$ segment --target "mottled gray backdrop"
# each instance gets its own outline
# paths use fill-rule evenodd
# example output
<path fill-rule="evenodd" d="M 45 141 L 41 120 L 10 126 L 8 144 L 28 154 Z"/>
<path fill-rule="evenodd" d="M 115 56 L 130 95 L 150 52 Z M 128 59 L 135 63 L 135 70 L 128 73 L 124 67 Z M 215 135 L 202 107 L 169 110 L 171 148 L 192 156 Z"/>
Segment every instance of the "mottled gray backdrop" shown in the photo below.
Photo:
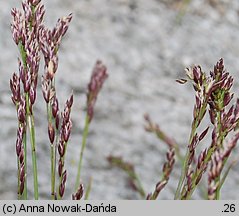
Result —
<path fill-rule="evenodd" d="M 67 153 L 66 167 L 68 171 L 67 191 L 66 198 L 70 198 L 75 178 L 78 158 L 80 149 L 84 119 L 85 98 L 86 86 L 91 74 L 91 70 L 96 60 L 101 59 L 108 67 L 109 77 L 98 99 L 94 119 L 90 127 L 90 132 L 83 164 L 83 180 L 86 184 L 91 176 L 93 180 L 91 199 L 136 199 L 141 198 L 128 186 L 126 174 L 115 168 L 111 168 L 105 158 L 110 154 L 121 156 L 134 164 L 137 172 L 142 180 L 143 185 L 148 192 L 152 191 L 160 177 L 166 149 L 165 145 L 151 134 L 145 133 L 143 115 L 146 111 L 150 114 L 153 120 L 159 123 L 161 127 L 181 145 L 184 153 L 190 130 L 193 102 L 193 93 L 190 85 L 182 86 L 176 83 L 176 79 L 184 76 L 184 67 L 199 63 L 206 71 L 210 70 L 219 58 L 223 57 L 227 68 L 235 77 L 235 90 L 238 94 L 239 72 L 239 0 L 192 0 L 185 12 L 184 17 L 179 15 L 180 0 L 42 0 L 46 7 L 45 23 L 52 28 L 58 18 L 72 12 L 74 16 L 71 24 L 60 50 L 59 68 L 56 81 L 58 95 L 62 107 L 64 102 L 73 89 L 75 93 L 73 115 L 73 132 Z M 9 81 L 12 73 L 17 70 L 17 58 L 19 54 L 11 36 L 10 25 L 10 11 L 12 7 L 20 7 L 20 0 L 0 0 L 0 122 L 1 126 L 0 135 L 0 199 L 16 199 L 16 171 L 15 140 L 17 124 L 15 110 L 10 98 Z M 49 198 L 50 190 L 50 160 L 45 107 L 39 85 L 38 100 L 34 108 L 36 115 L 36 128 L 40 194 L 43 199 Z M 230 175 L 223 190 L 222 199 L 238 199 L 239 169 L 235 168 Z M 172 199 L 180 170 L 177 163 L 177 168 L 174 172 L 168 186 L 158 198 L 162 199 Z M 32 173 L 29 173 L 29 187 L 32 183 Z M 233 156 L 238 159 L 238 150 Z M 193 198 L 200 198 L 199 193 Z"/>

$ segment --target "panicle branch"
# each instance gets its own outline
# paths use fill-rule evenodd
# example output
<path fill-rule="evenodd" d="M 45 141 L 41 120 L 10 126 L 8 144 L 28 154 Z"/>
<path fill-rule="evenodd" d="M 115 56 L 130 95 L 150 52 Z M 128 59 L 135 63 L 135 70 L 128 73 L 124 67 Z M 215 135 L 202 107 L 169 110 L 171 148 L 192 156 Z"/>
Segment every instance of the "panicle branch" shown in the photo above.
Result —
<path fill-rule="evenodd" d="M 149 200 L 156 200 L 159 194 L 166 185 L 168 183 L 170 175 L 173 169 L 175 161 L 175 152 L 174 148 L 170 148 L 167 153 L 166 156 L 167 161 L 164 163 L 162 171 L 163 173 L 163 175 L 161 179 L 156 185 L 154 192 L 150 194 L 148 194 L 146 199 Z"/>
<path fill-rule="evenodd" d="M 89 121 L 91 121 L 93 117 L 94 113 L 94 107 L 99 93 L 104 83 L 108 76 L 106 67 L 102 62 L 98 60 L 95 65 L 92 72 L 91 79 L 88 85 L 87 102 L 87 113 L 89 117 Z"/>
<path fill-rule="evenodd" d="M 76 193 L 74 194 L 72 194 L 72 200 L 81 200 L 84 194 L 84 189 L 83 184 L 80 184 L 80 185 Z"/>
<path fill-rule="evenodd" d="M 190 171 L 190 181 L 185 181 L 180 197 L 183 199 L 190 199 L 193 192 L 199 183 L 208 166 L 210 165 L 210 170 L 208 173 L 208 182 L 209 186 L 208 193 L 208 198 L 213 199 L 211 198 L 219 199 L 221 185 L 220 182 L 220 176 L 228 157 L 224 156 L 230 154 L 232 149 L 234 148 L 238 139 L 236 135 L 233 141 L 229 142 L 229 147 L 225 147 L 224 141 L 228 134 L 237 129 L 239 118 L 239 102 L 237 98 L 235 105 L 229 106 L 234 94 L 230 92 L 233 84 L 233 78 L 225 69 L 223 59 L 220 59 L 216 64 L 213 71 L 211 71 L 209 77 L 204 73 L 198 72 L 202 69 L 195 70 L 195 66 L 193 70 L 187 69 L 187 75 L 189 79 L 193 81 L 193 86 L 196 92 L 196 101 L 194 109 L 194 122 L 201 122 L 202 118 L 207 110 L 207 107 L 209 107 L 208 111 L 212 125 L 213 125 L 211 146 L 202 150 L 198 158 L 196 167 Z M 188 147 L 188 153 L 185 160 L 189 163 L 183 169 L 187 171 L 191 164 L 191 158 L 195 153 L 195 149 L 199 141 L 203 139 L 208 132 L 208 128 L 203 131 L 199 137 L 198 136 L 196 130 Z M 204 102 L 205 106 L 202 116 L 199 110 Z"/>
<path fill-rule="evenodd" d="M 73 103 L 73 93 L 68 100 L 66 102 L 65 106 L 64 111 L 62 114 L 62 121 L 60 129 L 59 141 L 58 146 L 59 159 L 58 164 L 58 174 L 60 179 L 58 193 L 58 198 L 60 199 L 63 197 L 65 189 L 66 178 L 67 178 L 66 174 L 66 170 L 64 169 L 65 161 L 65 157 L 67 146 L 68 141 L 71 133 L 72 126 L 72 122 L 70 118 L 71 110 Z"/>

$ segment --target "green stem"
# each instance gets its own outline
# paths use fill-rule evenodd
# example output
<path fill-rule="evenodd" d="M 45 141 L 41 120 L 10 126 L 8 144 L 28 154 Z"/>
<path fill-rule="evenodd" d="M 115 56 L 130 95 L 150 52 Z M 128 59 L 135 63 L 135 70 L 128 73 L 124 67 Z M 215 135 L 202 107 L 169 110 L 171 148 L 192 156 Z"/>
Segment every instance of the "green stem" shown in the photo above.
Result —
<path fill-rule="evenodd" d="M 138 194 L 140 194 L 142 198 L 145 198 L 146 194 L 143 187 L 139 177 L 135 172 L 135 171 L 130 170 L 126 170 L 122 169 L 125 171 L 126 171 L 126 172 L 132 181 L 135 182 L 136 187 L 136 191 L 140 193 Z"/>
<path fill-rule="evenodd" d="M 219 200 L 220 198 L 220 191 L 222 186 L 225 181 L 227 175 L 228 175 L 230 169 L 230 167 L 228 171 L 226 171 L 226 176 L 223 176 L 223 177 L 222 181 L 221 178 L 220 174 L 219 176 L 216 180 L 216 184 L 218 185 L 216 191 L 216 200 Z M 223 164 L 221 169 L 222 171 L 224 167 L 228 160 L 228 157 L 223 160 Z M 233 166 L 232 164 L 231 166 Z"/>
<path fill-rule="evenodd" d="M 184 163 L 184 159 L 181 153 L 180 152 L 178 144 L 177 146 L 174 146 L 176 156 L 180 162 L 182 166 Z"/>
<path fill-rule="evenodd" d="M 79 162 L 78 166 L 78 170 L 75 186 L 75 190 L 77 190 L 79 186 L 80 182 L 81 172 L 82 163 L 83 155 L 86 144 L 87 137 L 88 135 L 89 125 L 90 123 L 88 114 L 86 114 L 85 123 L 83 135 L 82 140 L 82 144 L 81 149 Z"/>
<path fill-rule="evenodd" d="M 25 168 L 24 166 L 25 172 L 25 179 L 24 184 L 23 199 L 26 200 L 27 200 L 27 147 L 26 134 L 26 130 L 23 135 L 23 139 L 24 155 L 24 164 Z M 27 119 L 26 120 L 27 122 Z"/>
<path fill-rule="evenodd" d="M 86 191 L 85 196 L 85 200 L 88 200 L 89 198 L 89 196 L 91 191 L 92 185 L 92 177 L 91 177 L 88 185 Z"/>
<path fill-rule="evenodd" d="M 237 162 L 238 164 L 238 160 L 236 160 L 232 162 L 227 169 L 224 174 L 220 182 L 219 187 L 218 185 L 219 191 L 221 189 L 229 173 L 232 168 L 232 167 L 236 165 Z"/>
<path fill-rule="evenodd" d="M 38 200 L 39 196 L 38 189 L 38 180 L 37 163 L 36 153 L 35 136 L 35 132 L 34 121 L 34 117 L 32 113 L 30 116 L 29 114 L 29 123 L 30 137 L 32 152 L 32 160 L 33 170 L 34 186 L 34 196 L 35 200 Z"/>
<path fill-rule="evenodd" d="M 144 189 L 140 180 L 138 176 L 135 174 L 135 179 L 137 183 L 138 190 L 141 196 L 141 197 L 145 198 L 146 195 Z"/>
<path fill-rule="evenodd" d="M 181 173 L 180 179 L 177 187 L 174 199 L 178 199 L 180 195 L 181 190 L 186 174 L 188 167 L 189 156 L 190 152 L 189 153 L 189 148 L 187 148 L 187 150 L 185 158 L 183 163 L 183 167 Z M 191 132 L 189 141 L 189 145 L 191 143 L 194 136 L 196 132 L 197 124 L 198 124 L 197 122 L 199 121 L 194 121 Z"/>
<path fill-rule="evenodd" d="M 56 159 L 56 149 L 54 145 L 55 144 L 50 144 L 50 148 L 51 154 L 50 152 L 51 156 L 50 155 L 51 159 L 51 199 L 54 200 L 55 200 L 55 175 Z M 51 108 L 52 108 L 50 104 L 51 103 L 47 103 L 47 112 L 48 124 L 52 124 L 52 115 Z M 56 129 L 55 126 L 54 129 Z"/>
<path fill-rule="evenodd" d="M 27 68 L 27 64 L 26 61 L 27 55 L 24 47 L 20 41 L 19 43 L 19 47 L 20 53 L 22 60 L 24 68 L 25 70 Z"/>
<path fill-rule="evenodd" d="M 223 148 L 223 142 L 225 137 L 224 136 L 222 129 L 221 121 L 221 117 L 222 113 L 220 112 L 221 111 L 217 112 L 217 122 L 218 126 L 217 124 L 218 130 L 218 144 L 217 142 L 218 148 L 224 149 Z M 221 187 L 217 187 L 216 192 L 216 200 L 219 200 L 220 198 L 220 191 Z M 219 184 L 220 182 L 220 178 L 221 180 L 220 174 L 216 180 L 216 184 Z M 227 160 L 227 159 L 223 161 L 223 168 L 225 164 Z"/>
<path fill-rule="evenodd" d="M 220 198 L 220 187 L 217 187 L 216 192 L 216 198 L 214 199 L 219 200 Z M 220 175 L 216 180 L 216 182 L 220 182 Z"/>
<path fill-rule="evenodd" d="M 56 186 L 56 161 L 57 147 L 58 140 L 59 134 L 59 130 L 56 130 L 57 134 L 56 135 L 56 143 L 54 149 L 54 163 L 53 161 L 54 165 L 54 173 L 53 171 L 54 178 L 53 176 L 54 180 L 54 185 L 52 185 L 52 188 L 54 188 L 54 192 L 55 192 Z M 55 194 L 56 196 L 56 192 L 54 195 L 54 199 L 56 199 Z M 52 190 L 53 192 L 53 189 Z"/>
<path fill-rule="evenodd" d="M 217 124 L 218 134 L 218 138 L 217 145 L 218 143 L 218 148 L 223 148 L 223 142 L 225 137 L 223 131 L 222 132 L 221 117 L 222 113 L 221 112 L 217 112 Z"/>
<path fill-rule="evenodd" d="M 51 144 L 51 199 L 54 200 L 55 200 L 55 149 L 53 144 Z"/>
<path fill-rule="evenodd" d="M 30 112 L 29 95 L 30 94 L 26 93 L 26 105 L 28 121 L 28 125 L 30 134 L 30 138 L 32 154 L 32 163 L 33 169 L 34 187 L 34 196 L 35 200 L 38 200 L 39 195 L 38 192 L 38 181 L 37 164 L 36 152 L 35 135 L 34 117 L 33 113 Z"/>

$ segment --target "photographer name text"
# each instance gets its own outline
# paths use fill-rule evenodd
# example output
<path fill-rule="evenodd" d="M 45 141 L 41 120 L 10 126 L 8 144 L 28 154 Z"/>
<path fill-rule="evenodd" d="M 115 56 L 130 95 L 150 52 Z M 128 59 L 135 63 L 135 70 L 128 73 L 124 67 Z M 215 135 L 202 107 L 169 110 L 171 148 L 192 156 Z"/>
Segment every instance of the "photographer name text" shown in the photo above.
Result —
<path fill-rule="evenodd" d="M 82 213 L 94 213 L 92 212 L 99 213 L 113 213 L 117 211 L 115 205 L 101 203 L 100 205 L 94 205 L 88 203 L 84 204 L 64 205 L 51 203 L 53 204 L 39 205 L 28 205 L 23 203 L 19 205 L 11 204 L 4 204 L 2 207 L 2 212 L 5 214 L 9 214 L 9 213 L 13 214 L 18 213 L 42 213 L 46 212 L 47 213 Z"/>

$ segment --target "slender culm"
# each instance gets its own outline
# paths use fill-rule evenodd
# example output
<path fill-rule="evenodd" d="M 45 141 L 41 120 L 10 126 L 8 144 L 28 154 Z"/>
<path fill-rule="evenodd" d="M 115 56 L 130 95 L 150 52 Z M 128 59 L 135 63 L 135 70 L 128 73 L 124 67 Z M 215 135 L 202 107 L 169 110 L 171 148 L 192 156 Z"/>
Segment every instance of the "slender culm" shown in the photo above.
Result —
<path fill-rule="evenodd" d="M 107 69 L 105 65 L 100 61 L 98 60 L 95 65 L 93 69 L 90 81 L 88 85 L 87 102 L 87 113 L 85 118 L 85 122 L 82 140 L 81 147 L 80 155 L 79 159 L 78 168 L 75 186 L 75 190 L 77 190 L 80 184 L 81 172 L 82 163 L 84 150 L 85 149 L 87 136 L 88 136 L 89 126 L 94 114 L 94 107 L 99 93 L 104 83 L 108 76 Z"/>

